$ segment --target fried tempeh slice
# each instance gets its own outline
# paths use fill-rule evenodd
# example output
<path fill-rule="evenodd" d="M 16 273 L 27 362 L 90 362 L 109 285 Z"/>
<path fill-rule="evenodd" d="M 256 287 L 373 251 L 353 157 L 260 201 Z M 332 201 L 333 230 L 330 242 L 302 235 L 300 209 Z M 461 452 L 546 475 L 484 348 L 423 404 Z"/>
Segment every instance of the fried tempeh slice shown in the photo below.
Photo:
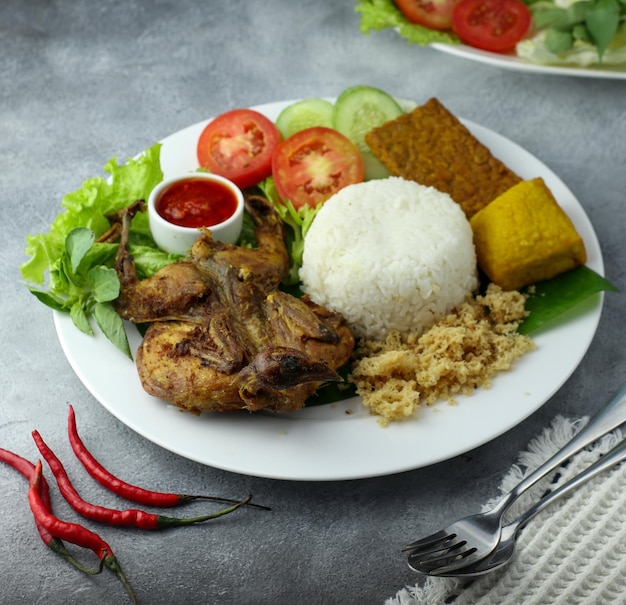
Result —
<path fill-rule="evenodd" d="M 466 127 L 434 97 L 423 105 L 367 133 L 366 141 L 373 153 L 385 166 L 391 175 L 415 181 L 426 186 L 431 186 L 450 195 L 463 209 L 468 219 L 502 193 L 522 179 L 491 154 L 490 150 L 477 140 Z"/>

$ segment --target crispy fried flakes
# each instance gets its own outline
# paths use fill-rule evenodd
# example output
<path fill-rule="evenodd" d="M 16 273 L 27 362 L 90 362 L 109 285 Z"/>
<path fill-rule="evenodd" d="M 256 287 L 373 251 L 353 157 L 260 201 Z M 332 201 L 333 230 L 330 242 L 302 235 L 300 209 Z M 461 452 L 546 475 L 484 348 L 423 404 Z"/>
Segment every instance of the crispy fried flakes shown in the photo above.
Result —
<path fill-rule="evenodd" d="M 371 413 L 380 416 L 379 421 L 382 425 L 412 417 L 422 404 L 431 405 L 438 400 L 447 400 L 454 404 L 454 395 L 468 395 L 478 388 L 490 388 L 492 378 L 498 373 L 511 369 L 516 359 L 535 348 L 534 342 L 527 336 L 521 335 L 515 330 L 526 315 L 524 294 L 514 291 L 506 292 L 494 284 L 490 284 L 484 296 L 470 297 L 458 309 L 441 320 L 425 333 L 403 335 L 392 331 L 385 341 L 361 341 L 355 353 L 355 360 L 350 378 Z"/>

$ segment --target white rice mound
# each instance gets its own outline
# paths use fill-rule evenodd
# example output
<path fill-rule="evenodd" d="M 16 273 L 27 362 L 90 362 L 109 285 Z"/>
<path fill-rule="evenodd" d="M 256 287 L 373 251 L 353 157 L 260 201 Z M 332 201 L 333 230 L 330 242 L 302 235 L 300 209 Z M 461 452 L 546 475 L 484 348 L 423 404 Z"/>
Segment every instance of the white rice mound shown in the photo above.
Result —
<path fill-rule="evenodd" d="M 319 211 L 306 235 L 300 276 L 303 290 L 317 303 L 343 315 L 357 338 L 384 340 L 391 330 L 403 332 L 422 332 L 461 303 L 477 286 L 476 258 L 471 227 L 460 207 L 445 193 L 399 177 L 389 177 L 348 186 L 331 197 Z"/>

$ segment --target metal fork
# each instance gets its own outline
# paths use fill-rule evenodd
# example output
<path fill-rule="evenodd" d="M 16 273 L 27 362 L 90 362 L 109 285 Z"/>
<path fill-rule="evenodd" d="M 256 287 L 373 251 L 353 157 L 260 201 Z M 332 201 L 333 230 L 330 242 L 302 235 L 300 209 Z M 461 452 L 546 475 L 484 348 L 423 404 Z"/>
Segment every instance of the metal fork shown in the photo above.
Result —
<path fill-rule="evenodd" d="M 473 577 L 483 575 L 501 568 L 508 564 L 513 557 L 517 538 L 522 528 L 536 515 L 557 499 L 568 494 L 587 481 L 614 466 L 626 461 L 626 438 L 621 440 L 615 447 L 586 469 L 543 497 L 517 519 L 506 525 L 502 529 L 500 541 L 495 549 L 486 557 L 462 567 L 449 570 L 446 566 L 430 570 L 429 575 L 444 577 Z M 422 570 L 414 568 L 418 572 Z"/>
<path fill-rule="evenodd" d="M 599 412 L 560 450 L 511 490 L 492 510 L 468 516 L 433 534 L 403 547 L 401 551 L 408 552 L 409 567 L 417 571 L 428 574 L 437 569 L 444 567 L 450 572 L 476 562 L 490 554 L 496 547 L 500 539 L 502 527 L 502 518 L 508 508 L 530 487 L 565 462 L 572 456 L 604 435 L 626 422 L 626 384 L 624 384 Z"/>

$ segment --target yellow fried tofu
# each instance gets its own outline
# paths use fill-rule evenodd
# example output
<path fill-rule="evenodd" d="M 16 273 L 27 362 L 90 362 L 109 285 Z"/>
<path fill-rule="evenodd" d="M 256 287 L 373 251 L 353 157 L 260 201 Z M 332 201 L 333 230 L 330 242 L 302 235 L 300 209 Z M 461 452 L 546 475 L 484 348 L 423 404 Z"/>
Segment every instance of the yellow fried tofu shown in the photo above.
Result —
<path fill-rule="evenodd" d="M 584 243 L 574 226 L 541 178 L 519 182 L 499 196 L 469 220 L 473 230 L 478 264 L 492 282 L 507 290 L 517 290 L 524 286 L 548 279 L 586 263 L 586 252 Z"/>

